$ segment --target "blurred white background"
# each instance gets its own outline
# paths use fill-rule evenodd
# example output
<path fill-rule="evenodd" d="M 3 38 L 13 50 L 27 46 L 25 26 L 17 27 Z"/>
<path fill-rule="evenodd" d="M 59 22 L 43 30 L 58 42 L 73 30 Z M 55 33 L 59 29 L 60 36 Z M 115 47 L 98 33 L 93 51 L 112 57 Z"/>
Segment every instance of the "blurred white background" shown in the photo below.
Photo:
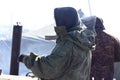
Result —
<path fill-rule="evenodd" d="M 23 25 L 25 30 L 37 30 L 53 23 L 54 23 L 54 19 L 53 12 L 55 7 L 71 6 L 77 9 L 82 9 L 82 10 L 87 16 L 91 15 L 95 15 L 99 17 L 103 18 L 105 26 L 106 26 L 106 30 L 107 30 L 114 35 L 118 36 L 119 32 L 119 25 L 120 27 L 119 20 L 120 16 L 119 5 L 119 0 L 0 0 L 0 31 L 3 30 L 3 26 L 5 31 L 6 30 L 5 27 L 8 28 L 13 27 L 14 24 L 16 24 L 16 22 L 21 22 L 21 25 Z M 0 34 L 2 34 L 1 31 Z"/>

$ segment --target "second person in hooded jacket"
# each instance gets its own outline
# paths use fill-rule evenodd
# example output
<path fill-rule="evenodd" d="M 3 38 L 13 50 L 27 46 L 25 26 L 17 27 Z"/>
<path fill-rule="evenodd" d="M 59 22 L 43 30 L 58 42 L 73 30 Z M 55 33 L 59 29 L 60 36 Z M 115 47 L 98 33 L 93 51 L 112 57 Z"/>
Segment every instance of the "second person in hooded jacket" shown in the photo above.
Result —
<path fill-rule="evenodd" d="M 103 24 L 103 20 L 95 16 L 92 16 L 84 18 L 82 20 L 84 24 L 88 27 L 91 27 L 89 26 L 95 24 L 95 28 L 97 35 L 95 39 L 96 48 L 92 53 L 92 57 L 91 72 L 91 80 L 92 80 L 93 77 L 94 79 L 95 80 L 113 80 L 114 76 L 113 78 L 114 74 L 114 62 L 116 62 L 120 61 L 120 43 L 118 39 L 110 34 L 109 34 L 104 31 L 105 29 L 104 25 Z M 93 23 L 89 20 L 94 19 L 95 21 L 95 23 Z"/>

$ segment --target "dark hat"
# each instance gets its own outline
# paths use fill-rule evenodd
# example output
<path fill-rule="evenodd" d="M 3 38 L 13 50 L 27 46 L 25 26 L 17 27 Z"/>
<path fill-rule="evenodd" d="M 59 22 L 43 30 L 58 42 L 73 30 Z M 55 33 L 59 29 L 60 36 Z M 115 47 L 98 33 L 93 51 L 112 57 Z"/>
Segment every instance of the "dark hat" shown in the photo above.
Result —
<path fill-rule="evenodd" d="M 103 24 L 103 20 L 102 19 L 97 17 L 96 19 L 96 23 L 95 28 L 96 32 L 98 32 L 104 30 L 105 30 L 105 28 Z"/>
<path fill-rule="evenodd" d="M 71 7 L 62 7 L 60 8 L 55 8 L 54 11 L 54 16 L 56 24 L 56 26 L 65 26 L 66 30 L 69 30 L 70 28 L 78 26 L 80 23 L 77 11 L 75 11 L 77 10 Z"/>

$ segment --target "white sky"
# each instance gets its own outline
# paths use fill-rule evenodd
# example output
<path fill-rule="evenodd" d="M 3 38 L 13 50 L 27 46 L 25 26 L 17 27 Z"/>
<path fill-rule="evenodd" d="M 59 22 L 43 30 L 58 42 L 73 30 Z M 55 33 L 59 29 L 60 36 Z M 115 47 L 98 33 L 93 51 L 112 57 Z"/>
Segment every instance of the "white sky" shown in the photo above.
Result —
<path fill-rule="evenodd" d="M 105 27 L 107 31 L 108 31 L 112 34 L 120 38 L 120 34 L 119 36 L 120 32 L 119 30 L 120 28 L 120 23 L 119 25 L 120 21 L 119 23 L 120 19 L 119 21 L 120 17 L 120 11 L 119 6 L 120 8 L 119 0 L 90 0 L 91 4 L 91 9 L 92 15 L 96 15 L 102 18 L 103 18 Z"/>
<path fill-rule="evenodd" d="M 45 26 L 53 23 L 54 22 L 53 11 L 55 7 L 70 6 L 71 6 L 77 9 L 77 11 L 80 7 L 84 13 L 88 15 L 90 15 L 89 10 L 88 0 L 0 0 L 0 25 L 6 25 L 10 26 L 14 25 L 17 21 L 21 22 L 21 25 L 22 23 L 24 29 L 37 30 L 35 29 L 41 28 Z M 107 26 L 106 27 L 110 30 L 114 32 L 115 32 L 119 33 L 119 29 L 120 23 L 119 25 L 120 12 L 118 8 L 119 8 L 119 0 L 89 0 L 90 2 L 91 11 L 92 15 L 95 15 L 100 17 L 103 18 L 104 22 Z"/>
<path fill-rule="evenodd" d="M 60 0 L 0 0 L 0 26 L 1 24 L 4 25 L 8 25 L 6 24 L 10 25 L 14 24 L 18 21 L 20 21 L 22 25 L 26 28 L 32 28 L 34 25 L 34 28 L 38 28 L 43 27 L 46 25 L 48 25 L 54 22 L 53 11 L 55 7 L 68 6 L 72 6 L 76 8 L 79 7 L 80 9 L 80 0 L 62 0 L 64 1 Z"/>

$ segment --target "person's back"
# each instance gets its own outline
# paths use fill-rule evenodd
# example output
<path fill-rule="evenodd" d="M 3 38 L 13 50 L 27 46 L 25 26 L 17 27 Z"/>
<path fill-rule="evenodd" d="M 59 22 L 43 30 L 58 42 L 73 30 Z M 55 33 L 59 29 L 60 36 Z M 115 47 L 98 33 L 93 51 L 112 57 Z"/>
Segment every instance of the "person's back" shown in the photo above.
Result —
<path fill-rule="evenodd" d="M 19 61 L 24 63 L 28 69 L 29 69 L 33 72 L 35 76 L 42 78 L 45 80 L 89 80 L 90 76 L 91 57 L 91 51 L 94 47 L 94 41 L 95 36 L 93 31 L 92 30 L 94 29 L 89 30 L 82 26 L 80 26 L 80 23 L 78 15 L 75 9 L 70 7 L 64 7 L 60 8 L 55 8 L 54 13 L 55 20 L 56 24 L 55 31 L 57 35 L 56 45 L 52 51 L 50 55 L 41 57 L 32 53 L 29 55 L 22 55 L 19 57 Z"/>
<path fill-rule="evenodd" d="M 119 59 L 120 55 L 120 50 L 119 52 L 120 48 L 120 44 L 118 44 L 118 43 L 113 36 L 111 36 L 108 34 L 104 32 L 99 32 L 98 34 L 97 32 L 96 41 L 96 50 L 92 52 L 92 58 L 91 77 L 94 77 L 95 79 L 96 80 L 102 80 L 100 79 L 104 78 L 104 80 L 113 80 L 114 70 L 114 62 L 118 60 L 116 59 Z"/>
<path fill-rule="evenodd" d="M 95 80 L 103 80 L 101 79 L 108 80 L 113 80 L 114 70 L 114 62 L 119 61 L 120 61 L 120 44 L 118 40 L 113 36 L 112 36 L 109 34 L 103 31 L 105 29 L 102 21 L 100 18 L 96 17 L 96 23 L 95 28 L 97 35 L 95 39 L 96 48 L 92 53 L 92 57 L 91 72 L 91 80 L 94 77 Z"/>

